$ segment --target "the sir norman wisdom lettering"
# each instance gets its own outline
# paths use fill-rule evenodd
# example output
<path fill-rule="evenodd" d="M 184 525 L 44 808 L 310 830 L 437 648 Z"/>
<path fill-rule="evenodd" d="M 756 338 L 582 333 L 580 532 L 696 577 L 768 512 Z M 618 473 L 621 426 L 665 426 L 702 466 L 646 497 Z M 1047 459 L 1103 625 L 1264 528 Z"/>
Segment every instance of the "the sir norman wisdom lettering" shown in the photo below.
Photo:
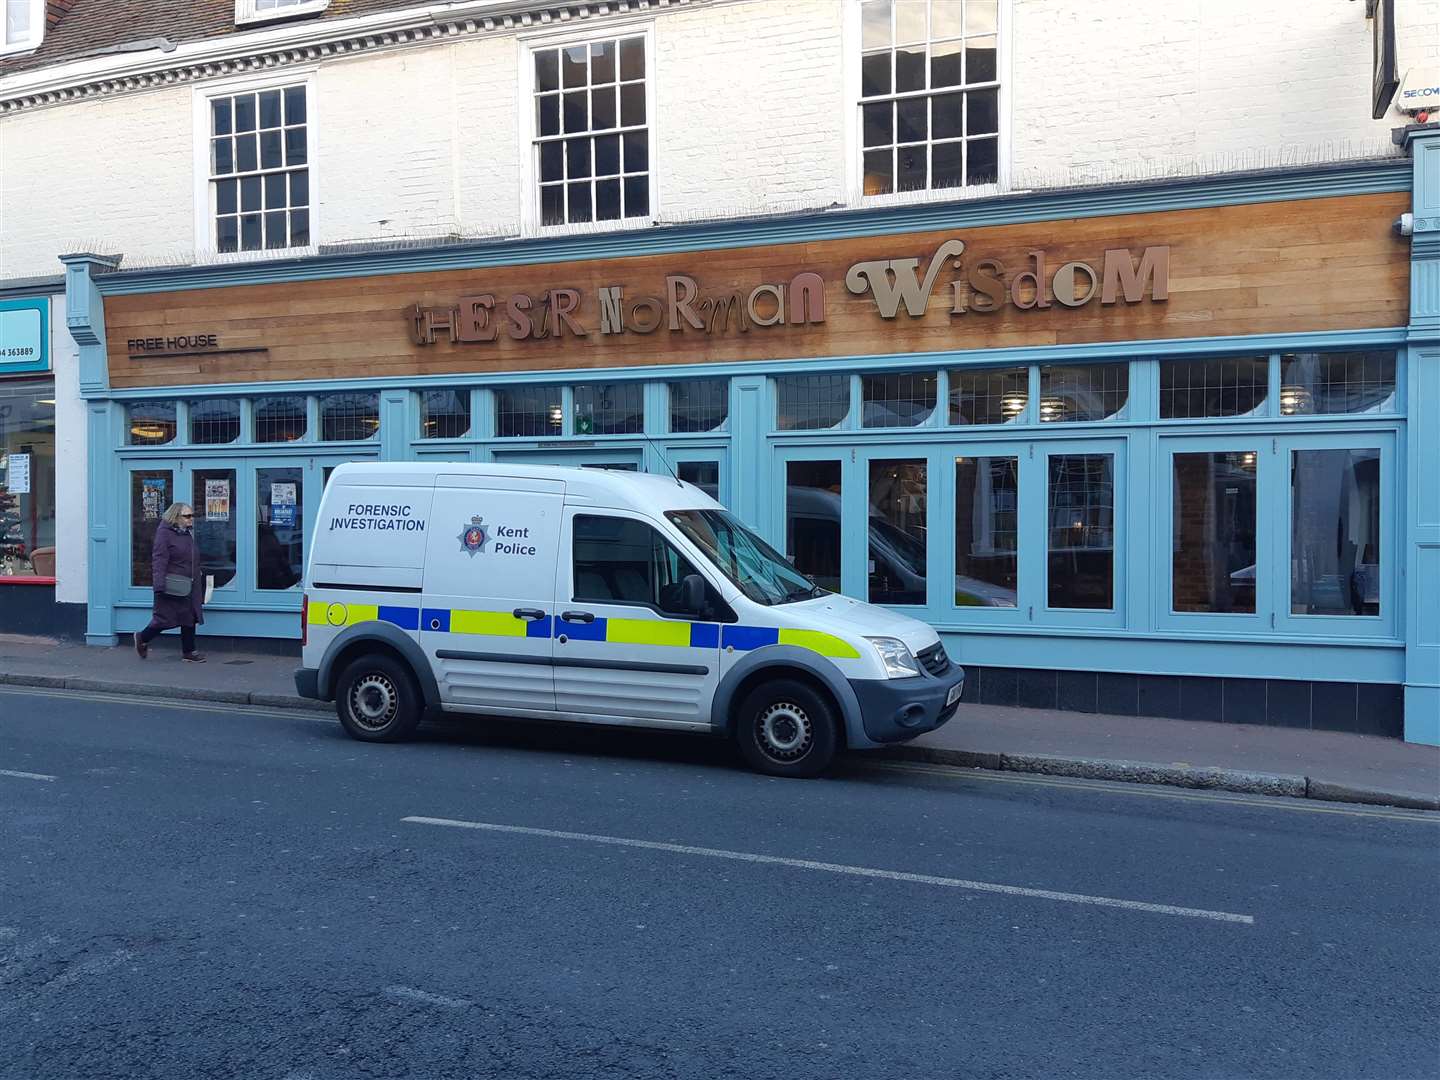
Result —
<path fill-rule="evenodd" d="M 628 296 L 624 284 L 604 285 L 589 302 L 578 288 L 552 288 L 535 295 L 518 291 L 505 297 L 490 293 L 461 297 L 453 307 L 410 307 L 404 314 L 414 344 L 497 342 L 502 336 L 515 341 L 632 334 L 696 332 L 708 335 L 761 331 L 773 327 L 822 324 L 826 321 L 825 279 L 818 273 L 804 271 L 783 282 L 762 282 L 746 290 L 706 291 L 694 276 L 667 274 L 663 296 Z M 1136 253 L 1127 248 L 1107 249 L 1094 262 L 1053 260 L 1044 249 L 1032 250 L 1023 266 L 1007 266 L 992 257 L 969 258 L 964 239 L 947 239 L 925 260 L 914 257 L 861 261 L 850 266 L 843 281 L 849 294 L 870 296 L 881 319 L 924 318 L 939 287 L 950 318 L 993 313 L 1007 306 L 1025 310 L 1166 301 L 1169 295 L 1169 246 L 1149 246 Z"/>

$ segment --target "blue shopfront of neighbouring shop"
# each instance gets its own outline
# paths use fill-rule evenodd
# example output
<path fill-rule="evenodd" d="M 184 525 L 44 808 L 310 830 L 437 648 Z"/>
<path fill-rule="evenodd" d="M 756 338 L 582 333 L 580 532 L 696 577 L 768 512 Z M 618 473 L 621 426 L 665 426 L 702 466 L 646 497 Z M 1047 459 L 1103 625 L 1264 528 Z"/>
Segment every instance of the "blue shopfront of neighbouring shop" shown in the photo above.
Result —
<path fill-rule="evenodd" d="M 975 673 L 966 691 L 978 702 L 1360 731 L 1440 744 L 1440 436 L 1432 421 L 1440 400 L 1440 132 L 1414 132 L 1409 159 L 1317 171 L 978 202 L 628 234 L 182 270 L 126 272 L 101 256 L 67 256 L 69 321 L 78 342 L 90 420 L 90 642 L 105 645 L 145 624 L 149 609 L 148 552 L 158 512 L 175 499 L 194 503 L 207 571 L 216 579 L 205 631 L 245 637 L 298 638 L 304 553 L 328 472 L 347 460 L 547 463 L 676 473 L 726 502 L 824 587 L 911 613 L 939 627 L 950 650 Z M 1413 192 L 1409 321 L 1390 327 L 970 349 L 942 352 L 494 373 L 111 388 L 102 325 L 107 297 L 245 283 L 433 271 L 461 265 L 541 263 L 772 243 L 776 228 L 805 239 L 1377 192 Z"/>

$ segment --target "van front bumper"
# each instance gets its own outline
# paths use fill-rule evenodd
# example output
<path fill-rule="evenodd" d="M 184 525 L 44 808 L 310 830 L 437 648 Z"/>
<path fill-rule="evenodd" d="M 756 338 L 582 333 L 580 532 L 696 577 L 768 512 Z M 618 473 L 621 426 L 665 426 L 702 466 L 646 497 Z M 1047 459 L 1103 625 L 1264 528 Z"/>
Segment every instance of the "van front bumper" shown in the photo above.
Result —
<path fill-rule="evenodd" d="M 877 743 L 902 742 L 938 728 L 954 717 L 960 703 L 958 694 L 950 705 L 945 704 L 953 687 L 963 687 L 965 676 L 964 668 L 953 666 L 942 677 L 922 676 L 892 680 L 848 679 L 860 705 L 862 726 L 867 737 Z"/>

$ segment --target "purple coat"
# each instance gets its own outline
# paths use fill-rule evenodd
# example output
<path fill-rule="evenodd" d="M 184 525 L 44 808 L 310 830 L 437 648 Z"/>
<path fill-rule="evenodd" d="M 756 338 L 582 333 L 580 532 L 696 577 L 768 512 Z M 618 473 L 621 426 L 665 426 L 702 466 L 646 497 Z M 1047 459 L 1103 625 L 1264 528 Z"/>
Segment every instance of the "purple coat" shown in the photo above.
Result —
<path fill-rule="evenodd" d="M 200 571 L 198 548 L 193 532 L 186 532 L 162 522 L 156 532 L 152 556 L 152 569 L 154 588 L 153 624 L 162 629 L 193 626 L 203 623 L 204 578 Z M 191 577 L 192 588 L 189 597 L 168 596 L 164 592 L 164 583 L 167 574 L 177 574 Z"/>

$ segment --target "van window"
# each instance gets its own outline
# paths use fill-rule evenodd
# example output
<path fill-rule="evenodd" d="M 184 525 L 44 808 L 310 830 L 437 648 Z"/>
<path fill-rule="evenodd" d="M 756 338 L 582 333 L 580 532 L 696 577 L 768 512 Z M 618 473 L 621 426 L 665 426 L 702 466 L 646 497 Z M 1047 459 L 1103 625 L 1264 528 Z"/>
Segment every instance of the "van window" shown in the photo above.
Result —
<path fill-rule="evenodd" d="M 573 522 L 573 600 L 652 607 L 664 612 L 680 614 L 680 582 L 687 576 L 696 573 L 692 565 L 652 527 L 635 519 L 595 515 L 577 515 Z"/>

